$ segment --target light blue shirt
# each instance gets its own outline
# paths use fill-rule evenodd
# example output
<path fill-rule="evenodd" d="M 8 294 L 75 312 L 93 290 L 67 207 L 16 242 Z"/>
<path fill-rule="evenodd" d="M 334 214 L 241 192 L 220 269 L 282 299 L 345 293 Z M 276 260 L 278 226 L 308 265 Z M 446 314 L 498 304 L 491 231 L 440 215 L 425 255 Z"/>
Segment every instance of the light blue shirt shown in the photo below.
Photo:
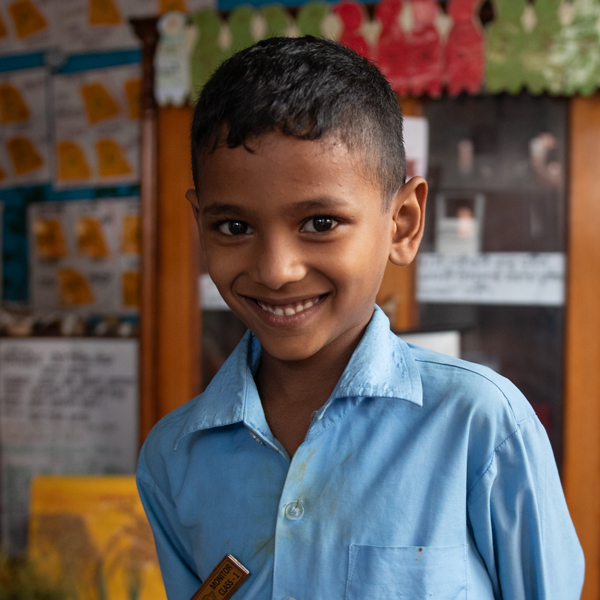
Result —
<path fill-rule="evenodd" d="M 227 552 L 233 554 L 252 574 L 235 595 L 236 600 L 404 600 L 579 599 L 584 573 L 583 555 L 568 512 L 547 434 L 527 401 L 509 381 L 485 368 L 409 345 L 390 332 L 388 320 L 378 308 L 328 402 L 314 415 L 305 440 L 292 459 L 269 431 L 253 377 L 261 357 L 258 340 L 248 332 L 202 395 L 169 414 L 150 433 L 139 456 L 138 486 L 153 532 L 169 600 L 188 600 Z"/>

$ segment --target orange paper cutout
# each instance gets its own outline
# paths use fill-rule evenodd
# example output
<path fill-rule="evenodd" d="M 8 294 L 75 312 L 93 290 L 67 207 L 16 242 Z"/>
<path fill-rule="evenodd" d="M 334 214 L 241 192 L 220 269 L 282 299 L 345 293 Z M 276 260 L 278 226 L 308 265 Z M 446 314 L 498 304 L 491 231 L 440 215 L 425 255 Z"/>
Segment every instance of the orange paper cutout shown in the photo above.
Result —
<path fill-rule="evenodd" d="M 57 145 L 58 167 L 58 180 L 65 180 L 88 179 L 92 175 L 82 147 L 77 143 L 73 141 L 60 141 Z"/>
<path fill-rule="evenodd" d="M 30 112 L 26 103 L 18 89 L 12 83 L 0 83 L 0 122 L 5 124 L 28 120 L 30 117 Z"/>
<path fill-rule="evenodd" d="M 141 78 L 134 78 L 126 81 L 124 86 L 129 108 L 129 115 L 132 120 L 139 120 L 140 118 L 141 81 Z"/>
<path fill-rule="evenodd" d="M 48 259 L 58 259 L 67 255 L 67 245 L 60 221 L 56 219 L 39 219 L 34 222 L 32 227 L 36 242 L 36 253 L 38 257 Z"/>
<path fill-rule="evenodd" d="M 14 136 L 7 141 L 7 150 L 12 161 L 14 170 L 17 175 L 21 175 L 35 170 L 43 166 L 44 162 L 31 140 L 23 136 Z"/>
<path fill-rule="evenodd" d="M 83 100 L 88 120 L 91 124 L 95 124 L 101 121 L 112 118 L 119 115 L 121 110 L 118 104 L 101 82 L 95 82 L 81 85 L 80 90 Z"/>
<path fill-rule="evenodd" d="M 89 0 L 88 9 L 88 21 L 90 25 L 117 25 L 121 23 L 121 16 L 118 9 L 113 0 Z"/>
<path fill-rule="evenodd" d="M 124 271 L 122 274 L 122 302 L 124 307 L 139 307 L 140 303 L 140 275 L 139 271 Z"/>
<path fill-rule="evenodd" d="M 98 157 L 99 171 L 101 177 L 107 177 L 131 174 L 133 171 L 127 160 L 124 152 L 121 146 L 115 141 L 111 139 L 101 139 L 96 142 L 96 148 Z"/>
<path fill-rule="evenodd" d="M 101 222 L 98 218 L 91 216 L 83 216 L 78 218 L 75 227 L 75 231 L 77 239 L 77 250 L 78 254 L 97 259 L 105 258 L 109 256 L 109 252 L 102 230 Z"/>
<path fill-rule="evenodd" d="M 86 279 L 79 270 L 72 268 L 65 268 L 58 270 L 57 276 L 59 287 L 59 302 L 61 306 L 66 307 L 93 303 L 94 299 L 91 289 Z"/>
<path fill-rule="evenodd" d="M 160 0 L 159 7 L 159 14 L 164 14 L 171 11 L 176 11 L 186 13 L 187 11 L 186 7 L 185 0 Z"/>
<path fill-rule="evenodd" d="M 14 23 L 18 38 L 24 38 L 36 33 L 48 27 L 48 24 L 44 16 L 38 10 L 31 0 L 17 0 L 9 5 L 9 11 Z"/>
<path fill-rule="evenodd" d="M 140 254 L 141 236 L 141 227 L 140 216 L 137 214 L 128 214 L 123 216 L 122 223 L 122 237 L 120 249 L 121 253 L 134 254 Z"/>

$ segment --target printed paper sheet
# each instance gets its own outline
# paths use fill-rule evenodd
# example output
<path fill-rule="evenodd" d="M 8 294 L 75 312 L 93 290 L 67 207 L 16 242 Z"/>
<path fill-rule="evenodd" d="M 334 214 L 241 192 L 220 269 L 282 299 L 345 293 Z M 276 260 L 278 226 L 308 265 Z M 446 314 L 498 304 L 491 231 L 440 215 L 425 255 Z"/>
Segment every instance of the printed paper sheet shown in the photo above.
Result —
<path fill-rule="evenodd" d="M 0 73 L 0 188 L 48 182 L 51 176 L 46 105 L 48 77 L 45 69 L 41 68 Z"/>
<path fill-rule="evenodd" d="M 55 178 L 56 188 L 108 185 L 137 182 L 139 175 L 139 98 L 141 81 L 140 66 L 136 64 L 54 76 L 53 83 L 55 122 L 55 151 L 56 157 Z"/>
<path fill-rule="evenodd" d="M 23 550 L 26 537 L 29 499 L 29 486 L 32 476 L 43 473 L 76 473 L 80 474 L 131 473 L 135 471 L 138 443 L 138 385 L 137 381 L 138 347 L 136 340 L 78 340 L 38 339 L 0 339 L 0 431 L 2 466 L 2 544 L 11 551 Z"/>
<path fill-rule="evenodd" d="M 138 199 L 131 199 L 34 203 L 29 207 L 30 287 L 31 303 L 35 314 L 66 312 L 84 315 L 101 315 L 134 314 L 138 312 L 140 282 L 139 265 L 140 223 Z"/>

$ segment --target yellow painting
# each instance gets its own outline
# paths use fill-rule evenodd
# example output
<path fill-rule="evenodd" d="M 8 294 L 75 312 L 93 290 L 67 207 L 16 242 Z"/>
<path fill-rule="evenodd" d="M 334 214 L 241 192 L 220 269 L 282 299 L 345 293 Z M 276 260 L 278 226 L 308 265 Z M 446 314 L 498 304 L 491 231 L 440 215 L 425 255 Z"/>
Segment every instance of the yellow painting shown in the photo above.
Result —
<path fill-rule="evenodd" d="M 30 532 L 30 552 L 32 560 L 48 577 L 74 591 L 77 600 L 166 600 L 151 531 L 138 496 L 134 476 L 128 476 L 41 476 L 34 479 L 32 486 Z"/>

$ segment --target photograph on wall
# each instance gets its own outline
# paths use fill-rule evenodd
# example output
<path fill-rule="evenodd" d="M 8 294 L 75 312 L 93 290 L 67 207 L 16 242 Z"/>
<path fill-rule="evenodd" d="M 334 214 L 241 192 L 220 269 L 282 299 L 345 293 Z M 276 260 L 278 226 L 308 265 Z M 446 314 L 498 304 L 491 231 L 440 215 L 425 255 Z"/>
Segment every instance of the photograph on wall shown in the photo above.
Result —
<path fill-rule="evenodd" d="M 53 76 L 54 134 L 56 161 L 54 181 L 57 189 L 134 183 L 139 179 L 139 162 L 140 111 L 139 102 L 141 79 L 139 64 L 128 65 Z"/>
<path fill-rule="evenodd" d="M 138 200 L 130 198 L 86 201 L 47 202 L 31 204 L 28 213 L 31 306 L 35 314 L 74 313 L 83 316 L 137 314 L 139 307 L 140 274 L 139 269 L 140 229 Z"/>
<path fill-rule="evenodd" d="M 0 73 L 0 188 L 6 188 L 48 182 L 51 177 L 46 100 L 48 79 L 47 71 L 43 68 L 21 70 Z"/>

